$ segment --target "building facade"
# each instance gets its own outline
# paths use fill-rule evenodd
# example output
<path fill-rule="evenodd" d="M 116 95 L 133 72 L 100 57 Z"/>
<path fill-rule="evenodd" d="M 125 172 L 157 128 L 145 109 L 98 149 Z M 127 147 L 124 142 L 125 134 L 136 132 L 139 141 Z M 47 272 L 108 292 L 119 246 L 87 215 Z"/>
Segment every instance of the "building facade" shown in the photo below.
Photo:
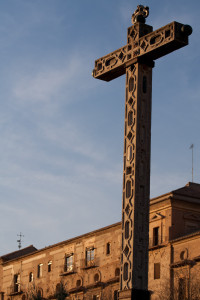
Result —
<path fill-rule="evenodd" d="M 39 250 L 32 246 L 20 250 L 0 257 L 0 286 L 1 300 L 16 300 L 37 299 L 32 296 L 47 299 L 64 298 L 72 300 L 98 300 L 102 299 L 117 300 L 119 287 L 120 275 L 121 240 L 121 224 L 120 222 L 80 236 Z M 149 247 L 149 288 L 152 300 L 167 299 L 181 300 L 188 299 L 200 299 L 200 184 L 188 183 L 186 186 L 150 200 Z"/>

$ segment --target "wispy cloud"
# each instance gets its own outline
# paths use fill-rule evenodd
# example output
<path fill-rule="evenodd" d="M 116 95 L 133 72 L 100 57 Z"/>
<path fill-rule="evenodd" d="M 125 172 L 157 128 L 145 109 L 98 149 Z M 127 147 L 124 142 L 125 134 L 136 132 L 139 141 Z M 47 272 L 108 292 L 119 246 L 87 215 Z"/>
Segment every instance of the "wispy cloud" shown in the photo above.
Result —
<path fill-rule="evenodd" d="M 43 102 L 62 101 L 63 97 L 67 102 L 74 101 L 70 96 L 73 91 L 77 89 L 77 85 L 81 94 L 81 90 L 84 86 L 85 80 L 83 76 L 84 72 L 86 68 L 84 60 L 79 59 L 75 54 L 74 57 L 68 57 L 66 61 L 59 68 L 55 67 L 50 67 L 47 65 L 42 66 L 38 69 L 33 72 L 29 72 L 29 69 L 24 69 L 21 73 L 16 79 L 13 89 L 13 94 L 19 101 L 24 102 Z"/>
<path fill-rule="evenodd" d="M 107 53 L 108 48 L 114 50 L 114 39 L 120 34 L 125 41 L 126 27 L 131 25 L 131 15 L 138 5 L 129 0 L 117 3 L 113 0 L 90 6 L 86 3 L 78 5 L 65 0 L 57 1 L 15 1 L 8 0 L 0 3 L 0 31 L 1 79 L 0 88 L 1 92 L 0 129 L 1 144 L 0 153 L 0 181 L 2 226 L 1 227 L 2 245 L 7 245 L 7 252 L 16 248 L 16 234 L 22 231 L 25 235 L 26 242 L 40 247 L 90 230 L 120 220 L 121 216 L 122 174 L 122 156 L 117 156 L 122 149 L 123 135 L 117 116 L 121 116 L 122 105 L 115 105 L 123 102 L 124 92 L 119 95 L 119 81 L 109 84 L 93 79 L 90 73 L 96 56 L 91 52 Z M 198 37 L 194 37 L 196 45 L 183 53 L 180 64 L 175 69 L 173 64 L 178 56 L 171 56 L 171 64 L 166 63 L 164 58 L 154 72 L 153 105 L 153 126 L 158 129 L 154 137 L 151 186 L 151 193 L 153 197 L 186 184 L 189 171 L 185 169 L 185 153 L 180 153 L 180 138 L 186 143 L 188 138 L 196 145 L 199 130 L 198 107 L 199 96 L 197 59 Z M 153 25 L 155 29 L 171 21 L 170 17 L 179 21 L 190 23 L 192 15 L 197 13 L 190 4 L 175 9 L 179 3 L 176 0 L 172 7 L 169 3 L 152 3 L 147 23 Z M 109 28 L 110 38 L 109 44 L 103 44 L 99 35 L 103 25 L 103 34 L 105 38 L 105 28 Z M 168 152 L 169 144 L 170 130 L 176 133 L 172 150 Z M 178 165 L 171 156 L 172 151 L 182 158 Z M 111 19 L 118 30 L 113 33 L 109 26 Z M 159 154 L 166 157 L 163 166 L 159 165 Z M 101 20 L 104 4 L 106 8 L 103 23 L 95 20 Z M 191 114 L 189 118 L 189 102 L 195 104 Z M 167 162 L 167 155 L 172 161 L 170 171 Z M 188 119 L 196 122 L 192 125 L 187 123 Z M 170 80 L 166 83 L 164 78 L 166 74 Z M 181 172 L 176 171 L 181 164 Z M 189 72 L 189 63 L 193 69 Z M 122 140 L 118 144 L 119 134 Z M 159 149 L 161 143 L 166 145 Z M 195 23 L 199 20 L 195 15 Z M 163 117 L 167 125 L 163 125 Z M 84 5 L 84 15 L 81 10 Z M 191 56 L 189 51 L 195 52 Z"/>

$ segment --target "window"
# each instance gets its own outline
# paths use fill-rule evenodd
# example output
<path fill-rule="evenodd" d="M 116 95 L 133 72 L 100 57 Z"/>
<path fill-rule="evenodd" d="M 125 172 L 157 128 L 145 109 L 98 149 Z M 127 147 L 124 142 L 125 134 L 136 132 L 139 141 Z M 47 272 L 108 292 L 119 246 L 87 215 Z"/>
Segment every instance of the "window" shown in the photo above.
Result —
<path fill-rule="evenodd" d="M 154 227 L 153 230 L 153 246 L 157 246 L 159 243 L 159 227 Z"/>
<path fill-rule="evenodd" d="M 92 298 L 92 300 L 99 300 L 100 298 L 100 296 L 98 295 L 93 295 Z"/>
<path fill-rule="evenodd" d="M 186 278 L 180 278 L 179 281 L 178 296 L 178 300 L 185 300 L 186 298 Z"/>
<path fill-rule="evenodd" d="M 109 241 L 106 245 L 106 254 L 109 255 L 111 251 L 111 243 Z"/>
<path fill-rule="evenodd" d="M 4 300 L 4 292 L 1 292 L 1 300 Z"/>
<path fill-rule="evenodd" d="M 94 276 L 94 282 L 99 282 L 100 278 L 100 277 L 98 273 L 97 272 Z"/>
<path fill-rule="evenodd" d="M 71 255 L 67 255 L 65 258 L 65 267 L 64 271 L 67 272 L 72 272 L 73 270 L 73 254 L 69 254 Z"/>
<path fill-rule="evenodd" d="M 154 266 L 154 279 L 160 279 L 160 263 L 155 263 Z"/>
<path fill-rule="evenodd" d="M 61 284 L 59 282 L 56 286 L 56 294 L 59 294 L 61 290 Z"/>
<path fill-rule="evenodd" d="M 14 277 L 14 288 L 13 292 L 15 293 L 20 292 L 20 275 L 19 274 L 15 274 Z"/>
<path fill-rule="evenodd" d="M 76 286 L 77 288 L 81 286 L 82 284 L 81 280 L 79 278 L 76 282 Z"/>
<path fill-rule="evenodd" d="M 40 278 L 42 277 L 42 268 L 43 264 L 39 264 L 38 266 L 37 273 L 37 277 Z"/>
<path fill-rule="evenodd" d="M 33 273 L 31 271 L 29 274 L 29 282 L 33 282 Z"/>
<path fill-rule="evenodd" d="M 52 261 L 49 261 L 48 264 L 48 272 L 51 272 L 52 268 Z"/>
<path fill-rule="evenodd" d="M 94 248 L 89 248 L 91 249 L 87 249 L 86 252 L 86 265 L 87 267 L 94 266 Z"/>
<path fill-rule="evenodd" d="M 37 298 L 41 299 L 43 296 L 43 289 L 41 288 L 39 288 L 37 292 Z"/>
<path fill-rule="evenodd" d="M 181 260 L 186 260 L 188 257 L 188 250 L 186 247 L 182 252 L 181 250 L 180 257 Z"/>
<path fill-rule="evenodd" d="M 116 290 L 114 292 L 114 300 L 118 300 L 119 296 L 119 292 L 120 291 Z"/>

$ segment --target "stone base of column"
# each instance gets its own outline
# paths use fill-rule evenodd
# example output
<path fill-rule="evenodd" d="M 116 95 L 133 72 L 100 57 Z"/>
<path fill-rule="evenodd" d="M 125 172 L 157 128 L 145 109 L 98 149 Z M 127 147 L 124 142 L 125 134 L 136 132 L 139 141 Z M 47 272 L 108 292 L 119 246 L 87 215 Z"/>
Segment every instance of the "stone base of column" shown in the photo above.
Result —
<path fill-rule="evenodd" d="M 146 290 L 134 289 L 129 289 L 131 290 L 127 290 L 121 291 L 119 293 L 119 300 L 150 300 L 150 292 Z"/>

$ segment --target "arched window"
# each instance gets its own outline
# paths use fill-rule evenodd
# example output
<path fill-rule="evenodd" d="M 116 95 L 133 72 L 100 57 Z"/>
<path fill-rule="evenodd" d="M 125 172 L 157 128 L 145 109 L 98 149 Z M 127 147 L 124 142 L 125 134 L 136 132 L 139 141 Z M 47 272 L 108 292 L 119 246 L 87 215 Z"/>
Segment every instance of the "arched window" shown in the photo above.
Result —
<path fill-rule="evenodd" d="M 43 296 L 43 292 L 42 288 L 39 288 L 37 292 L 37 294 L 38 298 L 42 298 Z"/>
<path fill-rule="evenodd" d="M 52 268 L 52 261 L 49 261 L 48 264 L 48 272 L 51 272 Z"/>
<path fill-rule="evenodd" d="M 76 287 L 80 287 L 81 285 L 81 280 L 79 278 L 76 282 Z"/>
<path fill-rule="evenodd" d="M 29 274 L 29 282 L 33 282 L 33 273 L 31 271 Z"/>
<path fill-rule="evenodd" d="M 59 282 L 56 286 L 56 294 L 60 293 L 61 288 L 61 284 Z"/>
<path fill-rule="evenodd" d="M 94 282 L 98 282 L 100 278 L 99 279 L 99 274 L 97 272 L 94 276 Z"/>
<path fill-rule="evenodd" d="M 106 245 L 106 254 L 109 255 L 111 251 L 111 243 L 109 241 Z"/>
<path fill-rule="evenodd" d="M 37 273 L 37 277 L 40 278 L 42 277 L 42 270 L 43 264 L 39 264 L 38 267 Z"/>

